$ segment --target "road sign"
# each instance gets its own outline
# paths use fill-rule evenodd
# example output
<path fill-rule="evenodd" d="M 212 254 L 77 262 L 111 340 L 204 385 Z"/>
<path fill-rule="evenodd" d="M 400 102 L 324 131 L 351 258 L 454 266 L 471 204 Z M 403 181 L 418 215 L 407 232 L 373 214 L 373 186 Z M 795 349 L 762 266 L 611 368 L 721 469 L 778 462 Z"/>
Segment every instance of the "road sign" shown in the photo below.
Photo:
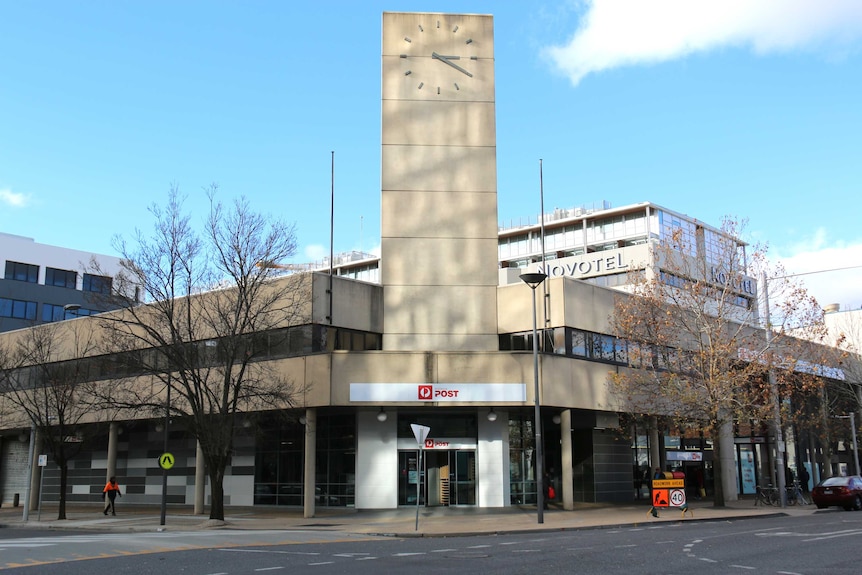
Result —
<path fill-rule="evenodd" d="M 45 467 L 47 464 L 47 455 L 43 454 L 42 454 L 38 456 L 38 466 L 41 467 Z"/>
<path fill-rule="evenodd" d="M 165 452 L 159 458 L 159 464 L 162 469 L 169 470 L 174 466 L 175 460 L 174 456 L 170 453 Z"/>
<path fill-rule="evenodd" d="M 674 489 L 670 491 L 669 498 L 670 502 L 670 506 L 675 507 L 682 507 L 686 502 L 686 497 L 684 489 Z"/>

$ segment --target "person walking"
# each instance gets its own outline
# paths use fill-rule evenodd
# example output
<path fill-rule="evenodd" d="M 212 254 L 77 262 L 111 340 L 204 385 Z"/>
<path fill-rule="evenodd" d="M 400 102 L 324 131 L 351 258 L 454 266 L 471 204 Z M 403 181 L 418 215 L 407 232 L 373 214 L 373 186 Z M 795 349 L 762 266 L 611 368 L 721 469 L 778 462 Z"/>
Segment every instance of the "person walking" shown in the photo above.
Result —
<path fill-rule="evenodd" d="M 117 496 L 122 496 L 119 486 L 116 481 L 116 478 L 112 476 L 103 489 L 103 497 L 105 501 L 105 506 L 103 512 L 104 516 L 108 514 L 108 510 L 110 509 L 112 515 L 116 515 L 115 508 L 115 500 Z"/>

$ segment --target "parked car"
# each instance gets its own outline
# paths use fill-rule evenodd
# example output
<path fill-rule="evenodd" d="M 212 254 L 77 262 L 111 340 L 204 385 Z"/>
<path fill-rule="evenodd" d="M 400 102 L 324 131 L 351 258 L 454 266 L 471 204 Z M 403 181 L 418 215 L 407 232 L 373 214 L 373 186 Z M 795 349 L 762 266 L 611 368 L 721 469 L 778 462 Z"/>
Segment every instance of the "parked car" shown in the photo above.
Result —
<path fill-rule="evenodd" d="M 839 506 L 847 510 L 862 510 L 862 476 L 836 476 L 825 479 L 815 486 L 811 493 L 812 499 L 817 508 L 822 509 L 831 506 Z"/>

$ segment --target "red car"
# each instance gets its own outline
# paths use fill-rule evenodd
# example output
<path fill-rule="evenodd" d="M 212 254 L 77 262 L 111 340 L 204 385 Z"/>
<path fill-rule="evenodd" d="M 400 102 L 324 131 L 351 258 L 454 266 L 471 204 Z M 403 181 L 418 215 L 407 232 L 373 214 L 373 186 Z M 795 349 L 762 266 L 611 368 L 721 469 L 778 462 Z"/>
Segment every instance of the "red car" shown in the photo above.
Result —
<path fill-rule="evenodd" d="M 857 511 L 862 509 L 862 476 L 835 476 L 823 480 L 813 489 L 811 494 L 814 504 L 820 509 L 831 506 L 839 506 L 846 510 L 852 510 Z"/>

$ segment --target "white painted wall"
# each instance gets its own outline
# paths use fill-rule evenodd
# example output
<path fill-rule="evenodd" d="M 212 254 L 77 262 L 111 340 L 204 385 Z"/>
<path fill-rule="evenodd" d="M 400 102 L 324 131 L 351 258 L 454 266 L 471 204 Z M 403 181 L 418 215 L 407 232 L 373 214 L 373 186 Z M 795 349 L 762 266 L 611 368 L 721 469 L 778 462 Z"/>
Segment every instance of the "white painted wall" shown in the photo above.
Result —
<path fill-rule="evenodd" d="M 397 413 L 393 410 L 387 409 L 388 419 L 384 422 L 377 421 L 377 410 L 358 410 L 357 415 L 357 440 L 355 508 L 360 509 L 397 509 L 398 484 Z"/>
<path fill-rule="evenodd" d="M 495 410 L 498 418 L 493 423 L 487 420 L 488 408 L 479 408 L 478 427 L 477 463 L 478 487 L 477 502 L 479 507 L 503 507 L 509 505 L 510 497 L 508 445 L 508 412 Z"/>

